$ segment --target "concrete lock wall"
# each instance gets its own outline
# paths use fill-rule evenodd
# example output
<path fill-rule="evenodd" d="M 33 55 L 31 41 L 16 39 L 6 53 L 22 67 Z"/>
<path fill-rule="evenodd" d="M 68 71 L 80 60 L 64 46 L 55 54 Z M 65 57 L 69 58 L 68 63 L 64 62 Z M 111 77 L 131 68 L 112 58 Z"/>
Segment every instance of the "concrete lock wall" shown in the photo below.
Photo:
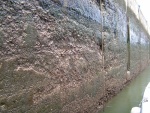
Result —
<path fill-rule="evenodd" d="M 1 0 L 0 3 L 0 78 L 0 112 L 5 113 L 19 113 L 23 112 L 32 113 L 72 113 L 83 112 L 94 113 L 101 108 L 104 103 L 113 96 L 117 94 L 128 82 L 142 70 L 143 70 L 148 63 L 149 59 L 149 34 L 143 25 L 131 9 L 126 7 L 126 2 L 122 0 L 103 0 L 101 11 L 99 8 L 99 0 L 27 0 Z M 129 19 L 129 26 L 127 26 L 127 16 Z M 130 75 L 125 73 L 130 70 Z"/>

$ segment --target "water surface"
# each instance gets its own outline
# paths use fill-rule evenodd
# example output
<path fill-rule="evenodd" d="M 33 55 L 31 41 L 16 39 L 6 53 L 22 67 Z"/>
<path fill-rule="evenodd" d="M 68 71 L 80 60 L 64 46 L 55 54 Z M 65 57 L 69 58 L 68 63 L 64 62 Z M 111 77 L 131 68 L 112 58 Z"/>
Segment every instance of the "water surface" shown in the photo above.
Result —
<path fill-rule="evenodd" d="M 150 81 L 150 66 L 148 66 L 136 79 L 131 82 L 129 86 L 127 86 L 124 90 L 111 100 L 107 103 L 105 108 L 104 111 L 100 112 L 101 113 L 130 113 L 131 108 L 135 106 L 139 106 L 140 102 L 141 102 L 143 93 L 144 93 L 145 88 Z"/>

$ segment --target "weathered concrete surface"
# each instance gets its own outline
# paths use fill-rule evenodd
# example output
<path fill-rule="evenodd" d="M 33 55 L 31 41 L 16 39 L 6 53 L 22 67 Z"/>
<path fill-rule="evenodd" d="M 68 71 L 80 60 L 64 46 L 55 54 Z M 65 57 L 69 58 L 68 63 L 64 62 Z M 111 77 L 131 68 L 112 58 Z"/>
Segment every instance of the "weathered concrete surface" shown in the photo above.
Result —
<path fill-rule="evenodd" d="M 124 84 L 145 67 L 148 61 L 148 34 L 136 18 L 130 9 L 127 14 L 131 17 L 130 21 L 131 35 L 131 76 L 128 80 L 126 76 L 127 54 L 127 26 L 125 9 L 125 5 L 124 1 L 104 1 L 103 14 L 103 18 L 102 17 L 96 1 L 90 0 L 70 0 L 66 2 L 63 0 L 21 0 L 1 0 L 0 3 L 0 80 L 0 112 L 5 113 L 19 113 L 23 112 L 32 113 L 59 113 L 57 112 L 68 113 L 85 112 L 92 113 L 96 112 L 98 108 L 112 96 L 118 93 L 119 90 L 123 88 Z M 104 45 L 104 63 L 103 60 L 103 55 L 102 48 Z M 101 23 L 103 19 L 103 24 Z"/>

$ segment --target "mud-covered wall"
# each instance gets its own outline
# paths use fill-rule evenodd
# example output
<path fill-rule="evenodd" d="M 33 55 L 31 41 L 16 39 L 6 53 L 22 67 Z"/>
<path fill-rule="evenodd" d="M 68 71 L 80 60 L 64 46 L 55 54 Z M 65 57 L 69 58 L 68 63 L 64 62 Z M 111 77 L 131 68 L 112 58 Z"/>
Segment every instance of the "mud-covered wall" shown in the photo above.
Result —
<path fill-rule="evenodd" d="M 82 112 L 95 113 L 97 109 L 102 107 L 103 102 L 106 102 L 109 98 L 117 93 L 129 80 L 143 69 L 147 65 L 149 58 L 149 36 L 147 32 L 131 10 L 126 11 L 125 1 L 121 0 L 103 0 L 103 6 L 101 12 L 99 9 L 99 3 L 95 0 L 25 0 L 1 0 L 0 3 L 0 112 L 5 113 L 26 113 L 56 113 L 60 112 L 65 113 L 73 113 Z M 127 38 L 128 34 L 127 25 L 127 17 L 129 17 L 130 45 L 130 68 L 131 76 L 126 76 L 128 59 Z"/>
<path fill-rule="evenodd" d="M 147 63 L 149 59 L 149 35 L 147 31 L 146 26 L 143 26 L 141 22 L 136 18 L 135 19 L 136 15 L 129 9 L 131 8 L 128 8 L 128 17 L 130 17 L 130 23 L 129 21 L 130 29 L 130 40 L 131 46 L 130 50 L 131 56 L 131 63 L 130 61 L 131 65 L 130 64 L 131 68 L 131 71 L 134 76 L 134 73 L 138 73 L 139 71 L 143 70 Z"/>

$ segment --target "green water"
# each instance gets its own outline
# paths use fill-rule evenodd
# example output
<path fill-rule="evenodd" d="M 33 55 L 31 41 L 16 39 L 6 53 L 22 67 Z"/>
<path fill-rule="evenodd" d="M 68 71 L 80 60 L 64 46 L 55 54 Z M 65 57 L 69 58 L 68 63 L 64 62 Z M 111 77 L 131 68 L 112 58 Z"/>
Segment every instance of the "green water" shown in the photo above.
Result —
<path fill-rule="evenodd" d="M 140 101 L 141 103 L 142 96 L 144 92 L 145 88 L 150 81 L 150 66 L 148 67 L 133 81 L 132 82 L 129 86 L 128 86 L 120 93 L 106 104 L 106 106 L 104 110 L 104 112 L 103 111 L 99 113 L 131 113 L 130 112 L 131 108 L 135 106 L 139 106 Z"/>

